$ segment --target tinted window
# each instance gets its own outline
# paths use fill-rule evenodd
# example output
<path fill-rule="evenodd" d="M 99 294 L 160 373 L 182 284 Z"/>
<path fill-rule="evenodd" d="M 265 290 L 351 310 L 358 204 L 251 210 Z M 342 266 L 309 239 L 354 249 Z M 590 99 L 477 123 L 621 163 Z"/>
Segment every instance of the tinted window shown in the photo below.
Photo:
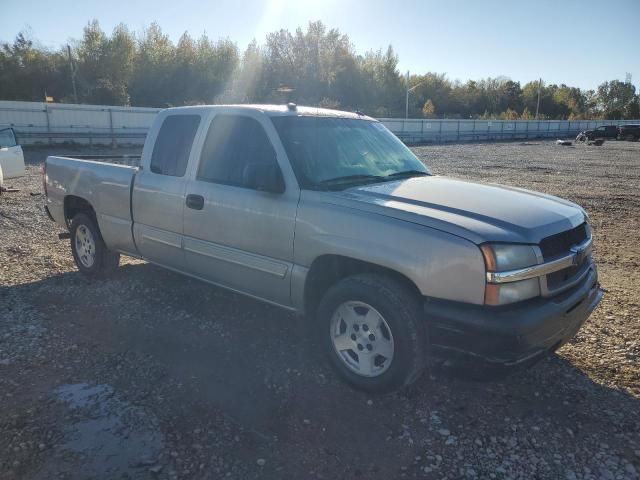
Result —
<path fill-rule="evenodd" d="M 2 129 L 0 132 L 0 148 L 11 147 L 16 146 L 16 140 L 12 129 Z"/>
<path fill-rule="evenodd" d="M 196 115 L 173 115 L 165 118 L 160 130 L 153 150 L 150 168 L 152 172 L 165 175 L 181 177 L 185 174 L 186 169 L 193 142 L 200 120 L 200 116 Z"/>
<path fill-rule="evenodd" d="M 244 186 L 245 168 L 250 163 L 277 165 L 276 154 L 263 128 L 258 121 L 250 117 L 231 115 L 217 115 L 212 122 L 204 144 L 197 176 L 198 179 L 219 183 L 238 186 Z"/>

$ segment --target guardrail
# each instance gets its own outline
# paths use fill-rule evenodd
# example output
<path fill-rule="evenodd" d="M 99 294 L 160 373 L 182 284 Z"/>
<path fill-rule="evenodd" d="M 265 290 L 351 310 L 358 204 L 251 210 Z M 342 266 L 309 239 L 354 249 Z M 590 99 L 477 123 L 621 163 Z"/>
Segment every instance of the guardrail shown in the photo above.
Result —
<path fill-rule="evenodd" d="M 574 121 L 564 120 L 479 120 L 429 119 L 399 119 L 385 118 L 379 120 L 404 142 L 409 144 L 478 141 L 523 140 L 545 138 L 561 138 L 574 137 L 581 131 L 592 129 L 604 125 L 619 125 L 631 123 L 640 123 L 636 120 L 578 120 Z"/>
<path fill-rule="evenodd" d="M 91 145 L 111 145 L 116 148 L 120 144 L 143 144 L 147 134 L 147 129 L 140 131 L 111 131 L 107 132 L 93 131 L 84 131 L 80 132 L 76 131 L 67 132 L 41 131 L 21 131 L 14 128 L 18 142 L 23 145 L 64 143 L 85 143 Z"/>

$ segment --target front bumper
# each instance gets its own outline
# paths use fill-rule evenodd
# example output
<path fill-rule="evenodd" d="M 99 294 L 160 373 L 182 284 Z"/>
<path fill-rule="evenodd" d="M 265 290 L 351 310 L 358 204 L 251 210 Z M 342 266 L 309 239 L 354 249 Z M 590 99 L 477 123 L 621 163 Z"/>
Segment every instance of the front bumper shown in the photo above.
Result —
<path fill-rule="evenodd" d="M 554 351 L 573 337 L 601 300 L 603 293 L 598 284 L 596 267 L 592 266 L 591 270 L 580 284 L 552 298 L 539 298 L 513 305 L 495 307 L 475 305 L 431 299 L 425 299 L 424 311 L 428 321 L 433 358 L 458 362 L 471 360 L 475 365 L 484 364 L 505 367 L 513 367 L 534 362 L 545 353 Z"/>

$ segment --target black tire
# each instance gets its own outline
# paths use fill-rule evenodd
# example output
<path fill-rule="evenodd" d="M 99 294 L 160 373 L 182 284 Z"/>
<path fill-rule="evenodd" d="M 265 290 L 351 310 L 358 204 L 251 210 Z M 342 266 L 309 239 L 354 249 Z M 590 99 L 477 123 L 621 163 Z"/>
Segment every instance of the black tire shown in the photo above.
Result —
<path fill-rule="evenodd" d="M 84 213 L 79 213 L 72 219 L 70 227 L 70 241 L 73 257 L 77 267 L 81 273 L 89 277 L 102 277 L 111 273 L 118 267 L 120 257 L 119 253 L 108 250 L 106 246 L 94 219 L 90 216 Z M 95 254 L 93 258 L 93 262 L 89 264 L 81 259 L 82 253 L 78 251 L 77 244 L 77 237 L 79 229 L 86 228 L 90 233 L 92 237 L 95 250 Z"/>
<path fill-rule="evenodd" d="M 330 288 L 325 294 L 318 307 L 314 324 L 316 333 L 315 338 L 321 339 L 322 348 L 330 363 L 340 376 L 355 388 L 366 391 L 380 393 L 397 390 L 413 383 L 421 376 L 427 364 L 428 342 L 426 325 L 421 310 L 419 297 L 401 283 L 390 277 L 374 274 L 358 274 L 344 279 Z M 331 331 L 332 318 L 337 309 L 346 302 L 363 302 L 374 308 L 383 317 L 391 332 L 394 346 L 393 358 L 385 371 L 377 376 L 364 376 L 355 372 L 347 366 L 334 347 Z M 352 352 L 357 356 L 355 348 Z"/>

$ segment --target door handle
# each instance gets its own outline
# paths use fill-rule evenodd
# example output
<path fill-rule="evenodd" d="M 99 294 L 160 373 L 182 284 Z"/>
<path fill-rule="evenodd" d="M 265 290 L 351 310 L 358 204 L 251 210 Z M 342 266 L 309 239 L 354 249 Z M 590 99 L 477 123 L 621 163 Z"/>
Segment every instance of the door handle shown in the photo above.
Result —
<path fill-rule="evenodd" d="M 203 196 L 194 194 L 188 194 L 186 198 L 186 206 L 189 208 L 197 210 L 202 210 L 204 206 L 204 200 Z"/>

